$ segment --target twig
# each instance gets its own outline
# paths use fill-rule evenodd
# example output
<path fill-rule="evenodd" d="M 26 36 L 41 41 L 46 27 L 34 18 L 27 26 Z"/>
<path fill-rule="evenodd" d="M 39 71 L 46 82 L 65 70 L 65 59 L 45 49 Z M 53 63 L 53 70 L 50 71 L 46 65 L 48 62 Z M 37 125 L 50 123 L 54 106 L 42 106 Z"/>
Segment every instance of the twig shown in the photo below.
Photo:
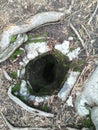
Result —
<path fill-rule="evenodd" d="M 7 72 L 3 69 L 3 74 L 6 80 L 7 79 L 8 81 L 12 81 L 12 79 Z"/>
<path fill-rule="evenodd" d="M 95 62 L 89 63 L 88 65 L 84 67 L 81 73 L 78 78 L 74 86 L 73 90 L 72 90 L 72 93 L 76 93 L 78 91 L 78 92 L 81 92 L 84 87 L 85 83 L 87 82 L 91 75 L 94 72 L 95 68 L 93 67 L 93 64 Z M 79 86 L 82 86 L 82 87 L 79 87 Z M 88 73 L 88 74 L 87 73 Z M 87 74 L 87 75 L 86 74 Z M 84 77 L 84 78 L 83 78 Z"/>
<path fill-rule="evenodd" d="M 68 11 L 69 9 L 69 13 L 73 12 L 72 11 L 72 9 L 74 2 L 74 0 L 72 0 L 71 2 L 71 6 L 70 4 Z"/>
<path fill-rule="evenodd" d="M 68 130 L 79 130 L 74 128 L 69 127 L 65 128 Z"/>
<path fill-rule="evenodd" d="M 50 130 L 50 128 L 38 128 L 26 127 L 25 128 L 19 127 L 15 127 L 10 124 L 7 120 L 3 113 L 1 112 L 0 112 L 2 116 L 2 117 L 6 124 L 10 129 L 11 130 Z"/>
<path fill-rule="evenodd" d="M 97 5 L 94 11 L 87 24 L 89 25 L 93 19 L 97 11 L 98 7 L 98 2 Z"/>
<path fill-rule="evenodd" d="M 88 55 L 84 42 L 79 33 L 71 23 L 70 22 L 70 26 L 73 31 L 74 31 L 81 43 L 86 52 L 87 56 L 88 56 Z"/>
<path fill-rule="evenodd" d="M 88 36 L 90 38 L 91 38 L 88 32 L 88 31 L 84 25 L 82 24 L 81 26 L 84 30 Z"/>
<path fill-rule="evenodd" d="M 74 31 L 81 43 L 84 49 L 85 49 L 84 41 L 83 40 L 78 32 L 72 24 L 70 22 L 70 26 L 73 31 Z"/>

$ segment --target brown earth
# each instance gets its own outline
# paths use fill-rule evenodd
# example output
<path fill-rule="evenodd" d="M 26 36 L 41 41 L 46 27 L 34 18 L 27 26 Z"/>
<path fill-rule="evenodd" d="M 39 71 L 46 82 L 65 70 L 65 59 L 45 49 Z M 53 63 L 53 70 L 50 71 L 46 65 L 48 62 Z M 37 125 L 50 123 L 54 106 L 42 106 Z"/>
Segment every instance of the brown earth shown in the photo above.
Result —
<path fill-rule="evenodd" d="M 8 25 L 10 23 L 15 23 L 21 21 L 22 21 L 35 14 L 41 12 L 53 10 L 63 9 L 63 7 L 66 11 L 70 6 L 72 10 L 72 11 L 70 15 L 66 16 L 65 20 L 60 23 L 47 26 L 38 29 L 30 32 L 33 36 L 36 32 L 42 35 L 43 33 L 48 32 L 49 42 L 54 43 L 52 42 L 60 43 L 64 41 L 64 40 L 68 40 L 68 37 L 72 36 L 74 40 L 71 43 L 70 49 L 71 48 L 75 48 L 79 46 L 82 48 L 79 57 L 80 60 L 83 60 L 83 69 L 75 86 L 71 93 L 73 97 L 73 103 L 74 105 L 75 98 L 75 94 L 78 90 L 79 91 L 81 92 L 83 88 L 83 84 L 89 77 L 95 68 L 96 66 L 95 61 L 97 61 L 98 57 L 98 9 L 94 16 L 93 15 L 95 10 L 98 3 L 96 0 L 71 0 L 35 0 L 37 1 L 31 0 L 0 0 L 0 33 L 2 33 L 4 27 Z M 87 125 L 87 120 L 89 117 L 82 118 L 78 116 L 76 112 L 74 107 L 71 107 L 67 106 L 66 102 L 63 102 L 59 99 L 51 97 L 54 100 L 50 103 L 50 107 L 52 107 L 52 111 L 55 115 L 55 117 L 53 118 L 48 118 L 34 115 L 29 113 L 20 107 L 16 104 L 10 99 L 9 98 L 7 94 L 7 91 L 9 87 L 13 82 L 17 82 L 16 80 L 11 82 L 7 81 L 4 77 L 3 72 L 3 70 L 6 70 L 10 75 L 10 72 L 16 71 L 18 68 L 18 63 L 19 59 L 17 58 L 18 59 L 14 62 L 13 62 L 9 59 L 4 62 L 0 64 L 0 111 L 2 111 L 9 122 L 15 126 L 21 126 L 44 127 L 48 128 L 49 127 L 53 130 L 66 130 L 66 127 L 69 126 L 73 128 L 78 128 L 80 129 L 84 127 L 90 127 L 90 130 L 94 130 L 94 127 Z M 9 130 L 8 126 L 5 123 L 2 118 L 2 116 L 0 116 L 0 129 L 3 130 Z M 75 31 L 72 30 L 72 25 L 71 27 L 70 23 L 73 25 L 78 32 L 82 38 L 83 42 L 84 40 L 84 46 L 82 43 L 80 39 L 76 35 Z M 74 60 L 77 62 L 77 59 Z M 86 120 L 85 122 L 83 121 Z"/>

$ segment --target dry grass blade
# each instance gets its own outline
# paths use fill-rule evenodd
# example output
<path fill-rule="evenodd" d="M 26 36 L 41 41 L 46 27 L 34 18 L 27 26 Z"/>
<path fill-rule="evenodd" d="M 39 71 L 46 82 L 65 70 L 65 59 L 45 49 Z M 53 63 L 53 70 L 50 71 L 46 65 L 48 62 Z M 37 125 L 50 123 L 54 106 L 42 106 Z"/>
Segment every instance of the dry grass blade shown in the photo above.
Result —
<path fill-rule="evenodd" d="M 70 26 L 73 31 L 74 31 L 81 43 L 86 52 L 87 57 L 88 55 L 88 51 L 87 53 L 86 47 L 83 40 L 80 35 L 79 33 L 74 26 L 70 23 Z"/>
<path fill-rule="evenodd" d="M 98 8 L 98 2 L 97 5 L 94 11 L 87 24 L 90 25 L 90 24 L 94 17 L 97 12 Z"/>
<path fill-rule="evenodd" d="M 91 38 L 89 33 L 85 26 L 85 25 L 82 24 L 81 26 L 89 38 Z"/>
<path fill-rule="evenodd" d="M 59 99 L 57 95 L 55 96 L 50 96 L 49 100 L 43 104 L 41 103 L 37 106 L 39 111 L 43 106 L 43 111 L 48 111 L 55 115 L 51 118 L 50 118 L 37 115 L 29 112 L 20 107 L 19 105 L 10 100 L 8 96 L 7 91 L 12 84 L 16 84 L 19 79 L 20 78 L 9 81 L 4 77 L 3 70 L 5 70 L 9 74 L 16 71 L 20 69 L 19 65 L 25 55 L 26 57 L 27 51 L 23 56 L 19 57 L 13 62 L 9 59 L 6 61 L 1 63 L 0 66 L 0 109 L 2 113 L 0 111 L 0 129 L 3 130 L 40 130 L 49 130 L 47 129 L 56 130 L 77 130 L 73 128 L 77 128 L 79 130 L 83 128 L 83 122 L 84 118 L 82 119 L 77 113 L 75 107 L 75 103 L 76 97 L 84 91 L 84 85 L 92 74 L 95 68 L 98 64 L 98 42 L 97 44 L 98 30 L 98 0 L 68 0 L 48 1 L 42 0 L 42 2 L 39 0 L 33 1 L 29 0 L 24 2 L 24 0 L 17 1 L 13 0 L 0 0 L 0 34 L 2 34 L 4 27 L 11 23 L 16 24 L 21 26 L 22 21 L 29 18 L 34 16 L 35 14 L 47 11 L 51 11 L 64 12 L 64 16 L 58 21 L 54 23 L 48 23 L 35 28 L 26 35 L 31 35 L 36 39 L 35 34 L 39 34 L 39 40 L 44 38 L 45 35 L 45 39 L 51 50 L 51 54 L 54 49 L 55 44 L 61 44 L 65 40 L 69 41 L 68 37 L 73 37 L 73 39 L 70 43 L 70 51 L 78 47 L 82 48 L 78 56 L 80 58 L 75 60 L 75 62 L 80 64 L 81 61 L 84 61 L 81 64 L 82 71 L 78 77 L 73 89 L 71 91 L 69 96 L 72 96 L 73 107 L 69 106 L 66 102 Z M 25 49 L 25 44 L 21 47 Z M 86 116 L 85 119 L 89 119 Z M 56 93 L 58 92 L 54 92 L 54 94 Z"/>
<path fill-rule="evenodd" d="M 27 127 L 22 127 L 24 128 L 19 127 L 15 127 L 10 124 L 7 120 L 3 113 L 1 111 L 0 113 L 3 119 L 6 124 L 10 129 L 11 130 L 50 130 L 50 128 L 39 128 Z"/>
<path fill-rule="evenodd" d="M 55 95 L 52 95 L 50 101 L 52 103 L 55 97 Z"/>
<path fill-rule="evenodd" d="M 94 64 L 95 63 L 91 62 L 86 66 L 85 66 L 78 78 L 72 91 L 73 94 L 77 92 L 75 91 L 81 92 L 83 88 L 83 84 L 85 84 L 90 77 L 94 70 L 94 66 L 93 66 Z M 81 86 L 82 86 L 82 87 L 81 88 Z"/>
<path fill-rule="evenodd" d="M 70 26 L 73 31 L 74 31 L 81 43 L 84 49 L 85 49 L 84 41 L 83 40 L 78 32 L 72 24 L 70 22 Z"/>

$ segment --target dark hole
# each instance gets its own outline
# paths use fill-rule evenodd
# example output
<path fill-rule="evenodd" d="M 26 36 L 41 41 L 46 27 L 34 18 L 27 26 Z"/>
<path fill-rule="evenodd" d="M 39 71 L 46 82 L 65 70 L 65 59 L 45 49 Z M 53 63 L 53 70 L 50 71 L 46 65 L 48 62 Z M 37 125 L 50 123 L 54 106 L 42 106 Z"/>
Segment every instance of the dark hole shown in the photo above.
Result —
<path fill-rule="evenodd" d="M 37 95 L 37 96 L 48 95 L 56 94 L 61 87 L 62 83 L 63 85 L 63 81 L 64 81 L 69 68 L 68 65 L 68 59 L 64 56 L 56 51 L 56 52 L 44 54 L 40 56 L 39 56 L 33 60 L 29 62 L 27 66 L 26 67 L 26 81 L 27 79 L 30 83 L 32 87 L 32 92 L 30 93 Z"/>
<path fill-rule="evenodd" d="M 43 75 L 42 75 L 46 82 L 48 83 L 52 83 L 54 81 L 55 77 L 55 63 L 50 62 L 50 63 L 47 62 L 45 66 L 43 71 Z"/>

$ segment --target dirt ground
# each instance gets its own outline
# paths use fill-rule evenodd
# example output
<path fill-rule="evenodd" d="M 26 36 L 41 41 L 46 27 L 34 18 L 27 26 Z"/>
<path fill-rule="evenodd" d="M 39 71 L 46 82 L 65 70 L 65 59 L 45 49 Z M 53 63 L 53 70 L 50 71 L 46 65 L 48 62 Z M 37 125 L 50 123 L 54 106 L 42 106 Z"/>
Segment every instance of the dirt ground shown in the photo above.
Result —
<path fill-rule="evenodd" d="M 55 24 L 46 26 L 30 32 L 33 36 L 36 33 L 42 34 L 46 32 L 48 32 L 48 36 L 52 42 L 54 41 L 58 43 L 62 43 L 64 40 L 68 40 L 69 37 L 73 37 L 73 41 L 71 41 L 71 45 L 70 48 L 82 47 L 81 48 L 81 52 L 79 55 L 79 59 L 83 61 L 82 71 L 71 93 L 71 95 L 73 98 L 73 105 L 75 100 L 76 95 L 75 95 L 77 91 L 81 92 L 83 88 L 83 83 L 86 82 L 89 77 L 92 73 L 96 66 L 98 58 L 98 4 L 97 0 L 63 0 L 35 0 L 37 1 L 31 0 L 0 0 L 0 35 L 2 32 L 4 27 L 8 25 L 10 23 L 16 23 L 20 21 L 22 21 L 40 12 L 50 11 L 51 10 L 56 11 L 60 9 L 64 10 L 71 9 L 71 13 L 65 16 L 67 17 L 60 23 Z M 10 59 L 9 59 L 0 64 L 0 111 L 2 111 L 7 119 L 13 126 L 22 127 L 27 126 L 48 128 L 49 126 L 51 130 L 67 130 L 66 127 L 68 126 L 74 128 L 82 129 L 83 127 L 87 127 L 91 130 L 95 130 L 94 129 L 93 125 L 87 123 L 90 117 L 86 117 L 82 118 L 78 116 L 76 112 L 74 107 L 67 106 L 66 102 L 64 102 L 59 99 L 54 98 L 51 104 L 50 103 L 50 107 L 52 107 L 52 111 L 51 111 L 55 116 L 52 118 L 48 118 L 40 116 L 37 116 L 26 111 L 22 108 L 16 104 L 8 97 L 7 92 L 7 91 L 9 87 L 13 82 L 17 82 L 18 81 L 14 81 L 10 82 L 5 79 L 3 74 L 3 70 L 5 70 L 9 73 L 17 70 L 18 68 L 18 59 L 14 62 L 10 61 Z M 9 130 L 8 126 L 7 126 L 2 118 L 2 116 L 0 116 L 0 130 Z M 78 31 L 79 37 L 77 34 Z"/>

